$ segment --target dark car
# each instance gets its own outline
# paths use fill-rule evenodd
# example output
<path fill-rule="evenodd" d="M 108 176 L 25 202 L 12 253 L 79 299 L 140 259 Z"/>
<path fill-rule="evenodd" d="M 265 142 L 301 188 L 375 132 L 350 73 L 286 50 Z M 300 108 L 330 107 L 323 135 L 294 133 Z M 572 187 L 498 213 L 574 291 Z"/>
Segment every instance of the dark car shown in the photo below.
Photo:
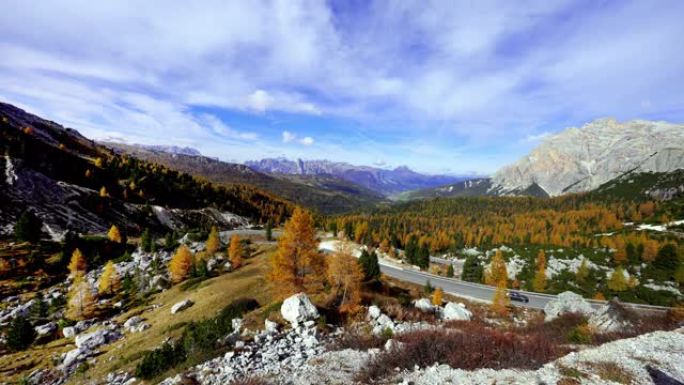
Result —
<path fill-rule="evenodd" d="M 509 298 L 513 301 L 517 301 L 527 303 L 529 302 L 529 298 L 526 296 L 522 294 L 517 292 L 509 291 L 508 294 Z"/>

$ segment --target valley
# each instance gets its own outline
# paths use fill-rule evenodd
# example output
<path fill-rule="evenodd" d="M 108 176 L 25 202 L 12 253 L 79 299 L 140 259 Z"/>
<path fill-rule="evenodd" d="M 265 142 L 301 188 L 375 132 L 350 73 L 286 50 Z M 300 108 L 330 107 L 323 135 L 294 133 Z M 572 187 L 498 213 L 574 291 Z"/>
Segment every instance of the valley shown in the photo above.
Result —
<path fill-rule="evenodd" d="M 653 356 L 651 344 L 676 343 L 682 338 L 684 181 L 681 170 L 631 169 L 589 191 L 550 197 L 529 186 L 514 193 L 495 187 L 495 178 L 452 182 L 449 186 L 401 192 L 396 203 L 383 196 L 396 190 L 373 191 L 331 173 L 312 174 L 271 169 L 267 173 L 205 157 L 189 149 L 94 143 L 76 132 L 3 103 L 2 108 L 2 234 L 0 238 L 0 328 L 0 373 L 11 383 L 46 384 L 178 384 L 363 383 L 381 380 L 390 383 L 445 381 L 505 381 L 513 373 L 574 383 L 605 383 L 608 370 L 635 383 L 651 381 L 655 373 L 676 373 L 682 352 L 657 357 L 649 366 L 636 359 L 626 364 L 618 351 L 636 346 Z M 510 357 L 506 345 L 493 345 L 507 330 L 514 345 L 530 339 L 546 350 L 519 350 L 514 359 L 474 358 L 485 345 L 488 354 Z M 439 367 L 423 350 L 425 342 L 443 350 Z M 450 343 L 470 344 L 470 351 L 451 357 Z M 589 364 L 596 354 L 601 355 L 604 370 Z M 463 336 L 481 335 L 482 341 L 454 340 Z"/>

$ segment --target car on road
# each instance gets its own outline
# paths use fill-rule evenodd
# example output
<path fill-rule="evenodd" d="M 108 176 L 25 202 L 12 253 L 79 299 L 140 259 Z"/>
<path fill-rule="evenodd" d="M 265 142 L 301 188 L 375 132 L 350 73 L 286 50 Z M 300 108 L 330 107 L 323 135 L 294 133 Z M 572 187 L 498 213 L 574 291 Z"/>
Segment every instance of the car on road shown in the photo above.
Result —
<path fill-rule="evenodd" d="M 517 301 L 527 303 L 529 302 L 529 298 L 526 296 L 518 292 L 510 291 L 508 293 L 509 298 L 513 301 Z"/>

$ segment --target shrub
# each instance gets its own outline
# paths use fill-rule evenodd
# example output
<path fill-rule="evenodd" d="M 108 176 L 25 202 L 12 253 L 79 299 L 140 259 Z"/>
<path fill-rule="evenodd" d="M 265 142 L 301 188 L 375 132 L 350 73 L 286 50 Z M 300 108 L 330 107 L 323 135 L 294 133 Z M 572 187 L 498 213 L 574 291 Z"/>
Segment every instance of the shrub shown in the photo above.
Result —
<path fill-rule="evenodd" d="M 568 341 L 572 343 L 581 344 L 590 344 L 592 341 L 592 334 L 590 329 L 588 325 L 585 324 L 574 327 L 568 334 Z"/>
<path fill-rule="evenodd" d="M 617 364 L 613 362 L 597 362 L 590 364 L 594 369 L 600 378 L 604 380 L 628 385 L 634 383 L 634 379 L 632 374 L 628 372 Z"/>
<path fill-rule="evenodd" d="M 40 240 L 42 229 L 42 222 L 30 209 L 22 213 L 15 225 L 14 232 L 15 237 L 18 241 L 25 242 L 35 243 Z"/>
<path fill-rule="evenodd" d="M 507 368 L 535 369 L 567 352 L 553 341 L 540 334 L 524 336 L 509 332 L 503 332 L 478 324 L 464 325 L 463 330 L 442 329 L 415 331 L 394 337 L 403 344 L 400 348 L 391 352 L 381 353 L 369 361 L 359 374 L 357 380 L 364 383 L 384 377 L 396 368 L 409 369 L 417 365 L 423 367 L 431 365 L 437 362 L 447 364 L 454 368 L 469 370 L 480 368 L 502 369 Z"/>
<path fill-rule="evenodd" d="M 371 333 L 366 333 L 359 330 L 352 330 L 346 333 L 331 346 L 331 350 L 339 350 L 350 349 L 364 351 L 375 348 L 382 348 L 389 337 L 384 335 L 380 336 L 377 336 Z"/>
<path fill-rule="evenodd" d="M 186 353 L 182 344 L 174 343 L 164 343 L 161 347 L 147 353 L 143 357 L 141 361 L 137 366 L 135 372 L 135 376 L 145 379 L 149 379 L 154 377 L 182 362 L 186 359 Z"/>

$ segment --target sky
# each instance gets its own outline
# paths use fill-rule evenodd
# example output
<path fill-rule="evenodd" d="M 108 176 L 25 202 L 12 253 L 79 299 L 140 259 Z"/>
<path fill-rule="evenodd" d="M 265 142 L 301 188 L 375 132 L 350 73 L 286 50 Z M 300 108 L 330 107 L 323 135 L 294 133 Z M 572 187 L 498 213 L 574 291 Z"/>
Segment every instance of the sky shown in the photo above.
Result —
<path fill-rule="evenodd" d="M 684 0 L 636 1 L 544 1 L 424 1 L 255 1 L 120 0 L 52 1 L 3 0 L 0 15 L 0 99 L 72 128 L 93 139 L 195 147 L 206 155 L 237 162 L 270 157 L 324 159 L 384 167 L 407 166 L 426 173 L 488 174 L 526 154 L 549 134 L 605 117 L 684 122 Z"/>

